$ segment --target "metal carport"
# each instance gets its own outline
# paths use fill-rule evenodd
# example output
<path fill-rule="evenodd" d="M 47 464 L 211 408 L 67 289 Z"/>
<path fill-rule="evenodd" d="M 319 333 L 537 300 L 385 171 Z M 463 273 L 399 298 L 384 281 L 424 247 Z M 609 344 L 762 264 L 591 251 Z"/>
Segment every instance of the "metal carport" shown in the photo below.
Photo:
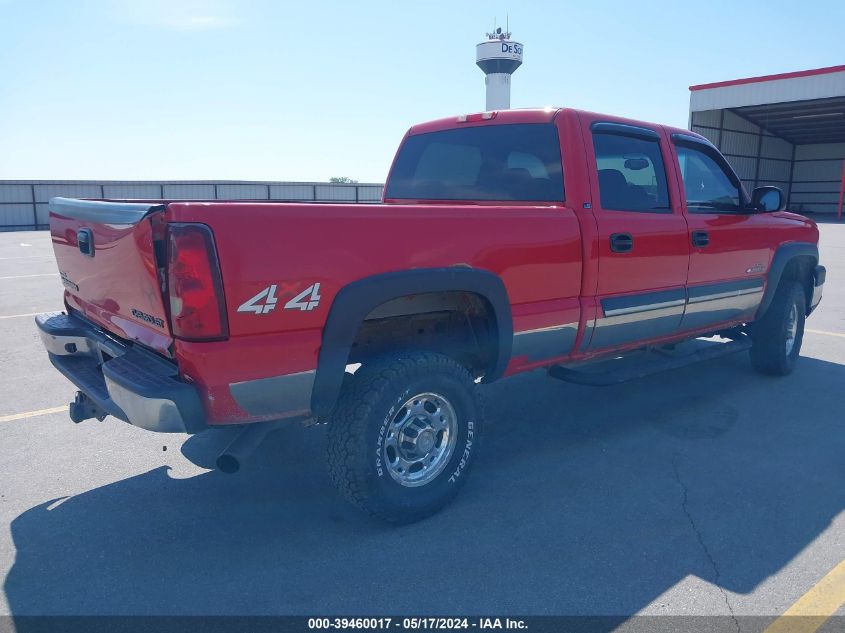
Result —
<path fill-rule="evenodd" d="M 838 213 L 841 218 L 845 188 L 845 65 L 690 86 L 690 129 L 707 137 L 724 153 L 748 188 L 771 184 L 782 188 L 787 196 L 787 208 L 802 213 L 828 214 Z"/>

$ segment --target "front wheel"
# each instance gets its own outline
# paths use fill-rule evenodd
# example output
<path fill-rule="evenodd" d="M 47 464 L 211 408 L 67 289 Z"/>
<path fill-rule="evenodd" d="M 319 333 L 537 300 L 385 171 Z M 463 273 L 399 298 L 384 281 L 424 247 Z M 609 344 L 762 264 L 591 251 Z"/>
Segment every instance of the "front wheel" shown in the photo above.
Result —
<path fill-rule="evenodd" d="M 784 281 L 777 289 L 771 304 L 762 319 L 754 324 L 752 336 L 752 347 L 750 352 L 752 364 L 757 371 L 769 375 L 787 375 L 793 370 L 799 354 L 803 338 L 806 310 L 806 300 L 803 289 L 799 283 L 792 281 Z"/>
<path fill-rule="evenodd" d="M 464 482 L 477 452 L 482 413 L 482 408 L 476 384 L 467 370 L 452 359 L 439 354 L 412 352 L 378 360 L 363 366 L 345 385 L 327 427 L 327 462 L 330 476 L 341 493 L 353 503 L 371 514 L 392 523 L 409 523 L 433 514 L 452 499 Z"/>

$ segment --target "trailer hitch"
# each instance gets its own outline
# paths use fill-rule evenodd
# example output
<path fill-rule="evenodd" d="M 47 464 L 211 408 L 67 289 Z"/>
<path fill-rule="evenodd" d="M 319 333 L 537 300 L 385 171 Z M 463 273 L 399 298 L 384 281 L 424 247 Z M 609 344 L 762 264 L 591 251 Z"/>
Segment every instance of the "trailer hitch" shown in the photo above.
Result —
<path fill-rule="evenodd" d="M 85 420 L 93 418 L 101 421 L 109 414 L 101 408 L 89 397 L 85 393 L 78 391 L 73 402 L 69 403 L 69 416 L 74 423 L 79 423 Z"/>

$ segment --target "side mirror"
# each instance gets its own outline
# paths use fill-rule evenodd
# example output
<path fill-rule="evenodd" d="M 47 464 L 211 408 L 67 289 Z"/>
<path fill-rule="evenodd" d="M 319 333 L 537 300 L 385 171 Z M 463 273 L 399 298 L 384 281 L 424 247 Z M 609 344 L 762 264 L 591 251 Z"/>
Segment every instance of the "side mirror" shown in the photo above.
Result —
<path fill-rule="evenodd" d="M 751 208 L 760 212 L 773 212 L 782 210 L 785 202 L 783 193 L 778 187 L 770 186 L 764 186 L 753 189 L 751 200 Z"/>

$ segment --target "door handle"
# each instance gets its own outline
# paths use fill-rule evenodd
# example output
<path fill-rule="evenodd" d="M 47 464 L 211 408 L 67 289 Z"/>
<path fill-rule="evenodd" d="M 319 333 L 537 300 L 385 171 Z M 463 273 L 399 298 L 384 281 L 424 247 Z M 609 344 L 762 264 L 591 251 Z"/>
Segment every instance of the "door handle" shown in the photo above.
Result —
<path fill-rule="evenodd" d="M 705 247 L 709 245 L 709 236 L 708 232 L 704 231 L 693 231 L 691 234 L 691 241 L 693 246 L 699 248 Z"/>
<path fill-rule="evenodd" d="M 622 253 L 633 251 L 633 238 L 631 234 L 627 233 L 615 233 L 610 235 L 610 247 L 612 252 Z"/>

